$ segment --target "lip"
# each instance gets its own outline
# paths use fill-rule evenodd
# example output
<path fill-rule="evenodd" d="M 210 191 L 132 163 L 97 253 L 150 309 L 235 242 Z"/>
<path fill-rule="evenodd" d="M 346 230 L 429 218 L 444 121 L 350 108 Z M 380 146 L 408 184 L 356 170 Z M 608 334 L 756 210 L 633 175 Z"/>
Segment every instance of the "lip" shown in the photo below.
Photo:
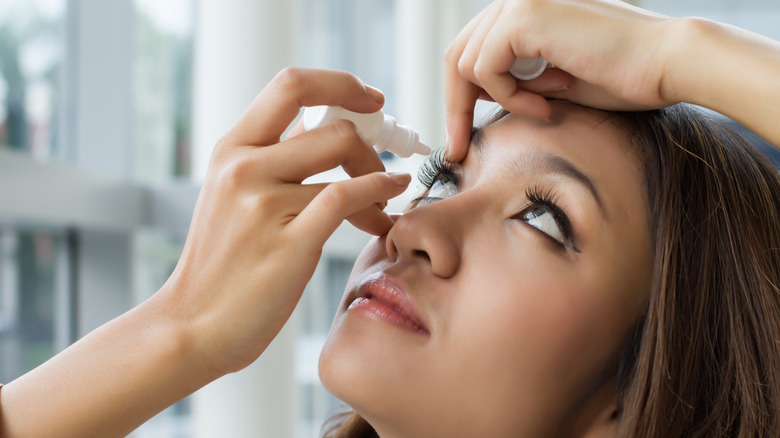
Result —
<path fill-rule="evenodd" d="M 429 331 L 424 321 L 417 310 L 407 290 L 401 282 L 384 274 L 380 274 L 365 280 L 359 287 L 356 295 L 349 305 L 347 310 L 358 312 L 370 318 L 387 323 L 412 332 L 423 335 L 430 335 Z"/>

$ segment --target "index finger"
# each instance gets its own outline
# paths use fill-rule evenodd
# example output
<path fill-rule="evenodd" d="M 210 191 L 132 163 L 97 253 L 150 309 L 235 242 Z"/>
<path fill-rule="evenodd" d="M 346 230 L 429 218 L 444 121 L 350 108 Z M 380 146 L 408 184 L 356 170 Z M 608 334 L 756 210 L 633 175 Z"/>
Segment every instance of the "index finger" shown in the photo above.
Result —
<path fill-rule="evenodd" d="M 464 51 L 474 31 L 495 4 L 484 9 L 465 26 L 448 47 L 445 57 L 445 67 L 444 71 L 446 114 L 446 123 L 448 135 L 447 154 L 447 160 L 458 162 L 465 158 L 468 149 L 473 123 L 475 103 L 483 92 L 480 88 L 461 75 L 459 71 L 459 64 Z"/>
<path fill-rule="evenodd" d="M 448 133 L 447 156 L 450 161 L 457 162 L 465 158 L 468 148 L 473 124 L 475 104 L 483 90 L 461 76 L 456 69 L 448 68 L 445 74 L 446 123 Z"/>
<path fill-rule="evenodd" d="M 288 67 L 281 71 L 260 93 L 228 133 L 229 141 L 234 144 L 243 145 L 265 146 L 278 143 L 283 132 L 299 113 L 301 107 L 320 105 L 339 106 L 355 112 L 368 113 L 380 110 L 384 102 L 384 97 L 380 91 L 364 84 L 360 79 L 348 72 Z"/>
<path fill-rule="evenodd" d="M 448 138 L 446 153 L 447 159 L 454 162 L 461 161 L 466 155 L 473 125 L 474 111 L 475 105 L 481 93 L 481 89 L 460 74 L 458 66 L 459 61 L 468 39 L 462 34 L 467 31 L 465 28 L 448 49 L 445 59 L 444 83 L 446 111 L 446 123 Z"/>

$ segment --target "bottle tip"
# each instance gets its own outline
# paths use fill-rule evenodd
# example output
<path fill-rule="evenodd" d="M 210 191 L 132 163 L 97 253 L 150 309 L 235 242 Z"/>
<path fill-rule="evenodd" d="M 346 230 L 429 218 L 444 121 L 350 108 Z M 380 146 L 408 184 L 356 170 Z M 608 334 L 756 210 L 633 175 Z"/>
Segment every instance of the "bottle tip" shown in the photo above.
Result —
<path fill-rule="evenodd" d="M 415 145 L 413 152 L 418 154 L 425 155 L 429 155 L 431 152 L 431 148 L 422 142 L 418 141 Z"/>
<path fill-rule="evenodd" d="M 540 58 L 526 59 L 522 59 L 520 58 L 516 59 L 509 71 L 511 75 L 520 80 L 531 80 L 541 75 L 545 70 L 548 65 L 547 61 L 543 58 L 539 57 Z"/>

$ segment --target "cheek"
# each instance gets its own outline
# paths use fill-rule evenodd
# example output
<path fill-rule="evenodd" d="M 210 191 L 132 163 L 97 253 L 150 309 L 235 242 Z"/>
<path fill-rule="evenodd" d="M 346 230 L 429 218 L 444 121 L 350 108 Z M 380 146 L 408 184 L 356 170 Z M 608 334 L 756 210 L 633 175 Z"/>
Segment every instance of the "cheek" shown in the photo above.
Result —
<path fill-rule="evenodd" d="M 513 406 L 506 414 L 508 418 L 517 414 L 518 407 L 534 413 L 541 419 L 546 413 L 553 422 L 565 410 L 606 362 L 622 339 L 615 326 L 615 307 L 607 303 L 614 300 L 616 291 L 604 284 L 584 277 L 570 265 L 539 254 L 528 254 L 524 256 L 500 259 L 510 261 L 511 267 L 503 263 L 486 264 L 479 269 L 479 277 L 474 277 L 460 290 L 465 291 L 452 311 L 444 349 L 450 352 L 452 361 L 458 363 L 448 378 L 466 382 L 484 403 L 494 403 L 499 410 L 504 406 Z"/>

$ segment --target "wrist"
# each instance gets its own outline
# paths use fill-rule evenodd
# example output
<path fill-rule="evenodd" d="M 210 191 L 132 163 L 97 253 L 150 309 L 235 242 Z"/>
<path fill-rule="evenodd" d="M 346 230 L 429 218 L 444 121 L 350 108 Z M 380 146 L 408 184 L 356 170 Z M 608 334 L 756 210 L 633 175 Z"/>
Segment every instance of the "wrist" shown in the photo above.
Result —
<path fill-rule="evenodd" d="M 683 17 L 681 18 L 670 18 L 665 24 L 663 50 L 663 70 L 660 88 L 660 93 L 664 101 L 671 103 L 685 102 L 699 105 L 707 106 L 706 99 L 710 82 L 707 78 L 707 69 L 714 68 L 710 64 L 713 59 L 711 53 L 718 53 L 716 47 L 711 51 L 710 43 L 718 27 L 718 23 L 699 17 Z"/>
<path fill-rule="evenodd" d="M 212 359 L 204 354 L 209 350 L 203 347 L 203 336 L 198 331 L 197 317 L 193 315 L 191 309 L 187 309 L 178 289 L 182 286 L 168 282 L 155 295 L 142 305 L 148 308 L 149 315 L 154 315 L 158 336 L 167 339 L 163 345 L 163 356 L 169 364 L 181 364 L 187 367 L 193 383 L 197 382 L 200 387 L 226 374 L 215 366 Z"/>

